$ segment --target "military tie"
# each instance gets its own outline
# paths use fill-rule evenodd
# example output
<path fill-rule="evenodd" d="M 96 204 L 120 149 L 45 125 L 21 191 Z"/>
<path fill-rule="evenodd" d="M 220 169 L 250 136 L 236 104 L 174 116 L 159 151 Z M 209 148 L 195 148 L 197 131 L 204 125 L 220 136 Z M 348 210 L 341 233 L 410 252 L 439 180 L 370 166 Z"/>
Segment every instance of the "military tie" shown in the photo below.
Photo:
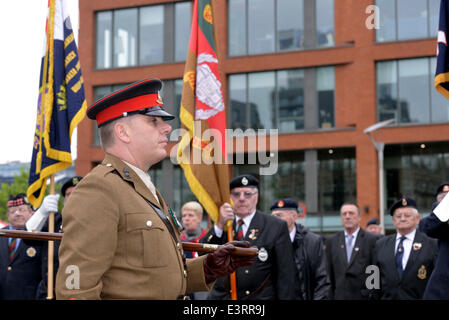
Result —
<path fill-rule="evenodd" d="M 236 232 L 236 240 L 240 240 L 239 241 L 243 239 L 243 227 L 242 227 L 244 223 L 243 219 L 240 219 L 238 222 L 238 226 Z"/>
<path fill-rule="evenodd" d="M 403 271 L 402 258 L 403 260 L 404 251 L 403 242 L 406 238 L 407 237 L 404 236 L 400 237 L 400 242 L 399 242 L 395 256 L 396 267 L 399 278 L 400 280 L 402 277 Z"/>
<path fill-rule="evenodd" d="M 17 239 L 16 238 L 12 238 L 9 245 L 9 261 L 11 262 L 13 258 L 16 251 L 17 241 Z"/>
<path fill-rule="evenodd" d="M 346 242 L 346 246 L 347 260 L 349 264 L 351 256 L 352 255 L 353 245 L 353 240 L 354 236 L 352 233 L 351 235 L 347 235 Z"/>

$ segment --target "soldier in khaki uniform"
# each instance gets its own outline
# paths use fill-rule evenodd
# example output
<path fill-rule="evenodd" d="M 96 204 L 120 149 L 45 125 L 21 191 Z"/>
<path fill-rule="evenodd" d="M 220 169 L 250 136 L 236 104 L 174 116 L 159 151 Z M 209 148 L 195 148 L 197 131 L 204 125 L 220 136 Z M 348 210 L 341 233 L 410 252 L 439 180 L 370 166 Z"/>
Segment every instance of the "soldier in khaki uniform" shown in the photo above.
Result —
<path fill-rule="evenodd" d="M 178 299 L 188 292 L 209 290 L 216 278 L 233 272 L 237 267 L 252 264 L 254 257 L 239 257 L 231 255 L 236 246 L 249 247 L 249 243 L 239 242 L 230 243 L 213 253 L 194 259 L 184 259 L 181 242 L 179 222 L 151 181 L 147 170 L 166 156 L 167 135 L 172 129 L 166 121 L 175 118 L 162 109 L 162 102 L 159 94 L 162 84 L 159 79 L 148 79 L 133 84 L 98 101 L 87 110 L 88 117 L 97 121 L 103 149 L 106 154 L 104 161 L 90 172 L 77 186 L 63 209 L 63 224 L 64 234 L 59 253 L 60 265 L 56 280 L 56 299 Z"/>

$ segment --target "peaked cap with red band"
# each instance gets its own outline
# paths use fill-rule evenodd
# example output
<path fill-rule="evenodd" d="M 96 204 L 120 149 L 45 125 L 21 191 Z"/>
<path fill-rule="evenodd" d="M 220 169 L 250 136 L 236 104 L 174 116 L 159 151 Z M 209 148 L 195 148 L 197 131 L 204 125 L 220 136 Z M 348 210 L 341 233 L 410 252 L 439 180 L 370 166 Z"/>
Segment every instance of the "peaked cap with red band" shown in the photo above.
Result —
<path fill-rule="evenodd" d="M 162 83 L 160 79 L 152 78 L 136 82 L 122 89 L 108 95 L 102 98 L 89 107 L 87 111 L 87 115 L 91 120 L 96 120 L 99 127 L 113 120 L 133 114 L 142 114 L 150 116 L 156 116 L 161 117 L 165 120 L 173 120 L 175 117 L 167 112 L 162 108 L 163 103 L 160 94 Z"/>

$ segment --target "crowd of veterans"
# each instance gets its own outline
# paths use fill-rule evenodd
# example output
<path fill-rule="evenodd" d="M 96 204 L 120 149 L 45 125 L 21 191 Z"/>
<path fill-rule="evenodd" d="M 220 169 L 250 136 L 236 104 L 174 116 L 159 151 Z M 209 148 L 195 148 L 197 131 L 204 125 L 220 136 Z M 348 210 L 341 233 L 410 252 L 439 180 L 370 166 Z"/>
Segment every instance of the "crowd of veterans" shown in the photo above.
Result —
<path fill-rule="evenodd" d="M 447 219 L 436 210 L 449 190 L 449 182 L 441 184 L 437 189 L 436 201 L 429 216 L 422 219 L 415 199 L 405 195 L 395 201 L 389 210 L 395 229 L 394 233 L 385 236 L 377 218 L 370 220 L 365 227 L 361 226 L 362 216 L 358 204 L 349 202 L 341 204 L 340 213 L 343 230 L 325 238 L 308 230 L 298 219 L 299 206 L 297 200 L 290 198 L 277 199 L 271 206 L 269 213 L 257 210 L 261 187 L 257 178 L 249 173 L 234 177 L 229 182 L 230 200 L 219 207 L 218 220 L 207 230 L 202 227 L 203 207 L 194 201 L 183 204 L 180 215 L 182 223 L 154 185 L 148 172 L 151 167 L 166 157 L 167 135 L 172 129 L 168 122 L 175 117 L 164 110 L 160 93 L 162 82 L 157 79 L 148 79 L 130 85 L 101 99 L 87 109 L 88 117 L 97 122 L 102 147 L 106 155 L 105 160 L 84 177 L 73 177 L 63 185 L 61 194 L 64 198 L 63 211 L 58 213 L 59 195 L 48 195 L 38 209 L 34 210 L 24 194 L 11 195 L 7 205 L 8 229 L 48 232 L 48 212 L 55 212 L 55 232 L 63 232 L 62 243 L 57 243 L 54 257 L 55 299 L 165 299 L 228 300 L 235 297 L 239 300 L 394 300 L 449 299 L 449 227 Z M 0 300 L 47 299 L 48 254 L 46 241 L 0 237 Z M 218 245 L 213 253 L 183 251 L 182 241 Z M 257 255 L 245 256 L 233 254 L 240 248 L 257 248 Z M 231 274 L 235 276 L 236 288 L 232 279 Z M 229 243 L 229 233 L 234 240 Z M 77 273 L 70 273 L 75 266 Z"/>
<path fill-rule="evenodd" d="M 182 232 L 181 241 L 223 244 L 227 243 L 226 221 L 232 220 L 235 240 L 249 242 L 250 246 L 258 247 L 258 255 L 253 263 L 236 269 L 237 300 L 392 300 L 449 299 L 447 265 L 449 230 L 448 222 L 441 222 L 433 212 L 421 220 L 416 201 L 411 197 L 403 196 L 394 203 L 389 210 L 395 229 L 394 233 L 383 236 L 377 217 L 368 221 L 365 228 L 361 228 L 361 216 L 359 207 L 354 203 L 346 203 L 341 206 L 340 212 L 343 229 L 327 238 L 314 233 L 298 222 L 298 202 L 290 198 L 279 199 L 272 204 L 270 214 L 256 210 L 259 194 L 259 182 L 254 176 L 247 174 L 233 178 L 229 183 L 233 205 L 226 203 L 220 209 L 219 221 L 208 230 L 201 227 L 204 209 L 196 200 L 185 203 L 181 209 Z M 47 241 L 0 237 L 0 299 L 10 300 L 47 299 L 47 268 L 48 260 Z M 34 211 L 24 194 L 11 195 L 7 205 L 8 229 L 35 231 L 48 231 L 48 212 L 55 212 L 55 232 L 62 232 L 62 217 L 58 210 L 59 195 L 48 195 L 38 210 Z M 197 300 L 227 300 L 231 298 L 230 276 L 226 275 L 216 279 L 211 287 L 194 292 L 186 292 L 186 298 Z M 82 177 L 73 177 L 64 184 L 61 192 L 65 203 Z M 438 186 L 436 206 L 449 191 L 449 181 Z M 187 251 L 183 253 L 187 259 L 198 258 L 202 253 Z M 58 271 L 58 256 L 59 242 L 56 242 L 54 277 Z M 370 266 L 376 266 L 375 273 L 371 272 Z"/>

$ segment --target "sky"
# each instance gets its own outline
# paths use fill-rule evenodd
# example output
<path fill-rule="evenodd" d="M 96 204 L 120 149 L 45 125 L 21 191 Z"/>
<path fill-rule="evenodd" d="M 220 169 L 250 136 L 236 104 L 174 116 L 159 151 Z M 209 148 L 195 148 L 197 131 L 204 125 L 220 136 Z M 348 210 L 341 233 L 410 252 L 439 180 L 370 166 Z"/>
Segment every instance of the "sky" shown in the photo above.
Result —
<path fill-rule="evenodd" d="M 43 54 L 45 28 L 48 0 L 22 0 L 20 1 L 0 1 L 0 100 L 0 164 L 14 161 L 27 162 L 31 161 L 33 139 L 36 120 L 41 58 Z M 79 21 L 78 0 L 67 0 L 73 29 L 77 42 Z M 72 136 L 72 160 L 76 159 L 76 130 Z"/>

